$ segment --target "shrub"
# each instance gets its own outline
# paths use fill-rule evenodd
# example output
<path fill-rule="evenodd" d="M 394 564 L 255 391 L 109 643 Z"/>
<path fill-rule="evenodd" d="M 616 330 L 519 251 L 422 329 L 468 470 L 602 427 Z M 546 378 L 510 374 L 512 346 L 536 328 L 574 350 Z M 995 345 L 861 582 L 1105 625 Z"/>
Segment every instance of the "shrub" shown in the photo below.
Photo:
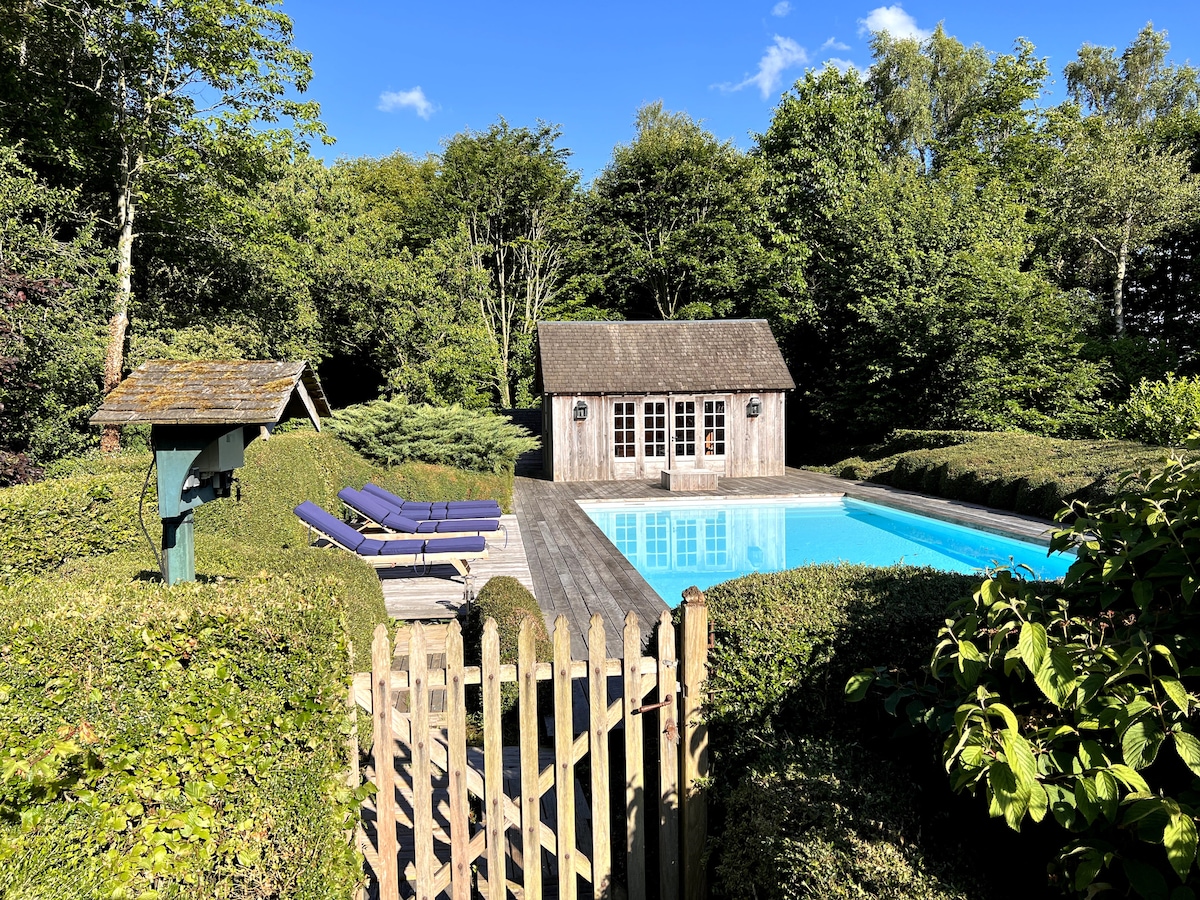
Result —
<path fill-rule="evenodd" d="M 235 582 L 167 587 L 144 583 L 102 584 L 94 588 L 42 581 L 0 591 L 0 890 L 3 896 L 135 897 L 139 896 L 344 898 L 359 878 L 359 867 L 344 830 L 353 820 L 357 801 L 345 784 L 345 645 L 339 616 L 318 591 L 284 577 L 267 576 Z"/>
<path fill-rule="evenodd" d="M 946 879 L 931 871 L 916 840 L 921 828 L 920 804 L 903 765 L 852 743 L 807 737 L 764 751 L 730 793 L 725 831 L 735 839 L 722 842 L 723 852 L 716 873 L 718 895 L 741 900 L 792 900 L 796 898 L 879 898 L 883 900 L 938 900 L 976 896 L 954 885 L 970 884 L 971 874 L 961 871 Z"/>
<path fill-rule="evenodd" d="M 979 843 L 980 834 L 946 805 L 933 803 L 921 788 L 944 777 L 935 763 L 932 744 L 917 730 L 898 735 L 882 711 L 846 706 L 842 686 L 863 660 L 886 660 L 895 671 L 915 673 L 927 664 L 934 636 L 952 602 L 970 593 L 978 579 L 921 568 L 818 565 L 779 573 L 752 575 L 711 588 L 706 594 L 715 637 L 706 692 L 714 779 L 711 791 L 710 845 L 713 851 L 716 895 L 734 898 L 915 897 L 1008 896 L 987 886 L 990 869 L 967 836 Z"/>
<path fill-rule="evenodd" d="M 989 813 L 1017 831 L 1025 821 L 1056 823 L 1063 884 L 1084 896 L 1192 897 L 1198 884 L 1196 816 L 1200 813 L 1200 731 L 1193 722 L 1200 704 L 1200 578 L 1195 565 L 1195 537 L 1200 531 L 1200 461 L 1176 458 L 1128 479 L 1114 503 L 1100 510 L 1078 507 L 1074 525 L 1055 534 L 1054 549 L 1077 545 L 1080 554 L 1062 583 L 1030 584 L 1001 572 L 990 578 L 945 621 L 930 672 L 932 679 L 896 683 L 889 661 L 853 680 L 858 695 L 873 676 L 890 686 L 890 708 L 907 700 L 910 715 L 933 726 L 942 738 L 945 767 L 956 790 L 984 794 Z"/>
<path fill-rule="evenodd" d="M 528 617 L 535 622 L 535 653 L 538 661 L 547 662 L 551 660 L 553 651 L 542 612 L 532 593 L 513 576 L 497 576 L 488 580 L 478 592 L 464 631 L 464 651 L 470 664 L 478 664 L 483 655 L 481 650 L 483 626 L 489 616 L 497 621 L 501 663 L 512 664 L 517 663 L 521 623 Z M 514 683 L 504 683 L 501 687 L 501 709 L 505 714 L 515 706 L 518 696 L 518 686 Z"/>
<path fill-rule="evenodd" d="M 895 433 L 882 443 L 862 450 L 860 454 L 824 468 L 828 473 L 967 502 L 974 502 L 1049 519 L 1073 501 L 1105 502 L 1114 496 L 1121 473 L 1147 466 L 1161 459 L 1166 451 L 1131 442 L 1057 439 L 1016 432 L 991 433 L 906 431 Z"/>
<path fill-rule="evenodd" d="M 1122 404 L 1111 411 L 1104 421 L 1105 430 L 1117 437 L 1162 446 L 1182 446 L 1188 436 L 1200 430 L 1200 377 L 1188 377 L 1176 378 L 1172 372 L 1162 381 L 1150 381 L 1144 378 L 1133 389 L 1129 398 Z"/>
<path fill-rule="evenodd" d="M 330 421 L 331 428 L 369 459 L 385 465 L 413 461 L 446 465 L 471 471 L 500 473 L 512 470 L 518 455 L 539 446 L 538 440 L 505 417 L 455 406 L 443 407 L 409 404 L 402 401 L 379 400 L 338 411 Z"/>

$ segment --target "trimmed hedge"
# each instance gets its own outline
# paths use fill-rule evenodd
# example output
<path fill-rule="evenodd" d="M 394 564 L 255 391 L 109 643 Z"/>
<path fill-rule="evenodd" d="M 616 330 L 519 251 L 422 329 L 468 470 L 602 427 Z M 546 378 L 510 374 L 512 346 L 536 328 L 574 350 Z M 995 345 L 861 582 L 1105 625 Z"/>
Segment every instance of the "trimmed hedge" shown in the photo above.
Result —
<path fill-rule="evenodd" d="M 0 589 L 0 894 L 7 897 L 240 897 L 346 898 L 360 877 L 359 863 L 344 833 L 356 815 L 356 799 L 345 785 L 345 642 L 341 624 L 321 595 L 283 575 L 177 587 L 127 582 L 87 588 L 73 582 Z"/>
<path fill-rule="evenodd" d="M 1127 441 L 1054 439 L 1018 432 L 955 432 L 897 431 L 884 442 L 864 450 L 862 454 L 819 469 L 847 479 L 870 481 L 928 494 L 1051 519 L 1071 502 L 1106 503 L 1115 495 L 1120 474 L 1162 461 L 1167 450 Z"/>
<path fill-rule="evenodd" d="M 912 673 L 928 664 L 933 641 L 951 603 L 977 590 L 979 578 L 916 568 L 820 565 L 777 573 L 752 575 L 713 587 L 706 594 L 714 635 L 707 689 L 713 771 L 710 826 L 715 898 L 772 898 L 876 897 L 937 899 L 1011 897 L 1018 879 L 998 880 L 987 857 L 998 838 L 972 815 L 962 818 L 948 789 L 939 803 L 934 792 L 945 781 L 928 736 L 916 730 L 897 735 L 894 721 L 881 710 L 845 704 L 843 688 L 848 677 L 863 665 L 885 664 Z"/>
<path fill-rule="evenodd" d="M 538 662 L 550 662 L 553 657 L 553 649 L 542 612 L 532 593 L 513 576 L 495 576 L 487 581 L 477 594 L 464 630 L 464 651 L 471 664 L 478 664 L 481 654 L 483 625 L 487 618 L 494 618 L 497 623 L 501 663 L 514 665 L 518 660 L 518 650 L 521 624 L 527 616 L 535 622 L 535 654 Z M 516 705 L 519 693 L 516 683 L 504 683 L 501 687 L 501 709 L 505 714 Z"/>

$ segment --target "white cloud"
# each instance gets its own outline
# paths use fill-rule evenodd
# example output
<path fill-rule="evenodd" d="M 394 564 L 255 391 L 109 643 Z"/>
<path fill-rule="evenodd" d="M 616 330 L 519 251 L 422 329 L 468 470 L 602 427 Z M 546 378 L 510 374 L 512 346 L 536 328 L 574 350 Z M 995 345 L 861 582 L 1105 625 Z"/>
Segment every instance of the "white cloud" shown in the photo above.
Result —
<path fill-rule="evenodd" d="M 792 7 L 788 0 L 781 0 L 781 2 L 776 3 L 772 9 L 772 15 L 778 17 L 785 17 L 792 11 Z"/>
<path fill-rule="evenodd" d="M 834 37 L 830 37 L 820 48 L 820 52 L 831 49 L 842 51 L 849 50 L 851 49 L 849 45 L 839 41 Z"/>
<path fill-rule="evenodd" d="M 783 72 L 787 69 L 802 65 L 808 61 L 808 53 L 792 39 L 775 35 L 773 45 L 768 47 L 759 63 L 759 68 L 757 73 L 736 84 L 725 83 L 716 86 L 724 92 L 738 91 L 752 84 L 757 85 L 764 99 L 779 87 Z"/>
<path fill-rule="evenodd" d="M 426 97 L 421 87 L 417 86 L 410 90 L 397 92 L 385 92 L 380 95 L 378 109 L 384 112 L 390 112 L 408 107 L 412 108 L 423 119 L 428 120 L 434 111 L 434 106 Z"/>
<path fill-rule="evenodd" d="M 932 32 L 918 27 L 914 18 L 902 9 L 901 5 L 897 4 L 892 6 L 882 6 L 870 11 L 865 18 L 858 20 L 860 26 L 859 31 L 860 36 L 885 31 L 893 38 L 923 40 L 929 38 Z"/>
<path fill-rule="evenodd" d="M 849 68 L 859 68 L 853 61 L 835 57 L 825 59 L 822 65 L 825 67 L 832 67 L 844 74 Z"/>

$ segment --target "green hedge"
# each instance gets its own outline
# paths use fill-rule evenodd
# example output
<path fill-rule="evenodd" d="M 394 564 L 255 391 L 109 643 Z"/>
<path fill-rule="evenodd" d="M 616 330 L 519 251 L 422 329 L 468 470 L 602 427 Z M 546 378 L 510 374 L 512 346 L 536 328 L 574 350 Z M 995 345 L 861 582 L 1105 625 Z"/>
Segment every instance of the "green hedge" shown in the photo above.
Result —
<path fill-rule="evenodd" d="M 1011 883 L 987 888 L 988 870 L 966 838 L 983 840 L 978 821 L 955 819 L 945 805 L 933 805 L 921 786 L 945 783 L 927 736 L 916 732 L 896 736 L 894 721 L 880 710 L 846 705 L 843 690 L 847 678 L 861 666 L 884 662 L 898 670 L 914 672 L 927 664 L 935 636 L 950 603 L 973 593 L 979 578 L 912 568 L 821 565 L 777 573 L 752 575 L 714 587 L 706 593 L 715 642 L 710 655 L 708 710 L 714 776 L 710 825 L 715 898 L 821 898 L 825 897 L 942 898 L 1010 896 Z"/>
<path fill-rule="evenodd" d="M 1160 462 L 1168 451 L 1128 441 L 1054 439 L 1017 432 L 976 433 L 960 432 L 897 431 L 882 443 L 866 449 L 860 454 L 821 469 L 847 479 L 864 480 L 933 495 L 1049 518 L 1074 500 L 1105 504 L 1115 495 L 1120 473 Z"/>
<path fill-rule="evenodd" d="M 318 592 L 283 575 L 166 588 L 146 583 L 106 584 L 90 589 L 74 582 L 0 590 L 0 897 L 250 897 L 346 898 L 359 878 L 359 866 L 344 831 L 354 820 L 356 802 L 346 785 L 345 642 L 340 620 Z"/>
<path fill-rule="evenodd" d="M 490 617 L 497 621 L 501 663 L 514 664 L 518 661 L 518 652 L 521 623 L 528 617 L 535 622 L 535 652 L 538 662 L 552 661 L 553 650 L 544 618 L 537 601 L 529 590 L 512 576 L 497 576 L 488 580 L 479 591 L 472 606 L 464 633 L 464 651 L 471 664 L 478 664 L 481 657 L 483 623 Z M 518 686 L 514 683 L 504 683 L 501 689 L 501 709 L 506 713 L 516 705 L 518 697 Z"/>

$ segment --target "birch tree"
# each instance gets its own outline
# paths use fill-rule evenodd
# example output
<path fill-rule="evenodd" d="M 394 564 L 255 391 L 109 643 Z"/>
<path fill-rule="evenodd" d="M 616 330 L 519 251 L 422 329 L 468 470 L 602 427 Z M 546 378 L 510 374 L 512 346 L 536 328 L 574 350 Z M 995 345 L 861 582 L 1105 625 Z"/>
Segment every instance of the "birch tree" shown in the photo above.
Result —
<path fill-rule="evenodd" d="M 448 210 L 465 226 L 472 265 L 487 276 L 487 289 L 476 292 L 482 316 L 488 324 L 495 353 L 497 390 L 500 407 L 510 409 L 521 384 L 528 382 L 530 351 L 536 324 L 554 306 L 562 290 L 567 246 L 573 238 L 573 219 L 578 179 L 565 163 L 570 152 L 556 145 L 560 133 L 553 127 L 542 123 L 536 129 L 512 128 L 502 119 L 483 133 L 463 132 L 448 141 L 442 154 L 441 191 Z"/>
<path fill-rule="evenodd" d="M 104 118 L 109 157 L 101 161 L 111 189 L 110 227 L 115 256 L 116 285 L 110 304 L 103 387 L 106 394 L 120 383 L 123 372 L 138 235 L 136 226 L 148 185 L 154 178 L 197 178 L 216 162 L 213 139 L 229 129 L 246 133 L 288 117 L 303 134 L 322 134 L 317 104 L 291 99 L 291 91 L 303 93 L 311 76 L 310 55 L 293 48 L 291 22 L 273 0 L 67 0 L 63 4 L 27 3 L 21 8 L 23 48 L 28 52 L 41 47 L 54 48 L 45 60 L 26 60 L 54 89 L 89 98 Z M 102 450 L 116 449 L 118 432 L 107 428 L 101 440 Z"/>

